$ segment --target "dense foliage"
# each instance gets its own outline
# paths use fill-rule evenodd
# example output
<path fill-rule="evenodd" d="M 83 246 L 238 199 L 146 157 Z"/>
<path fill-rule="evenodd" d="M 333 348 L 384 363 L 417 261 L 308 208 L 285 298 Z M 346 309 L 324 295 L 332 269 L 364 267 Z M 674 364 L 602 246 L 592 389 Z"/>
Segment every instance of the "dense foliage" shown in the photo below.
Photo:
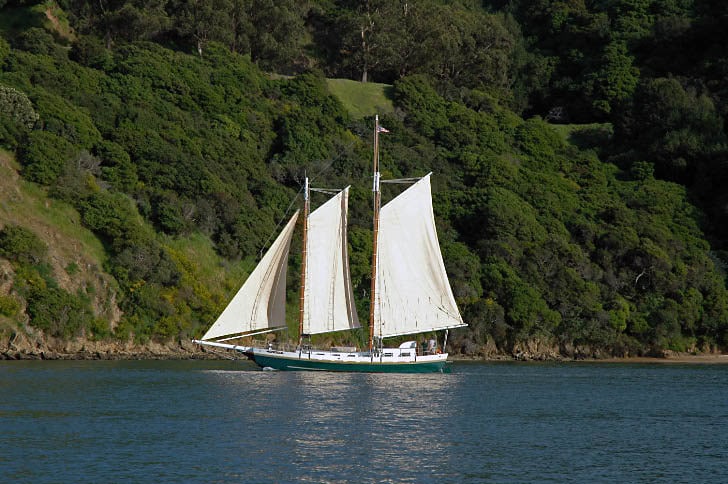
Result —
<path fill-rule="evenodd" d="M 102 2 L 68 0 L 42 6 L 66 17 L 78 34 L 58 36 L 58 28 L 28 21 L 32 6 L 8 0 L 0 32 L 0 145 L 17 153 L 25 179 L 46 187 L 51 196 L 75 206 L 83 224 L 103 241 L 108 256 L 105 269 L 119 282 L 123 320 L 114 328 L 115 337 L 160 338 L 198 336 L 235 289 L 216 292 L 196 281 L 196 265 L 170 241 L 203 236 L 225 261 L 254 260 L 289 211 L 304 172 L 315 175 L 322 186 L 352 185 L 350 242 L 355 295 L 366 295 L 369 287 L 369 121 L 353 119 L 327 91 L 323 75 L 394 83 L 395 113 L 383 119 L 389 130 L 380 155 L 385 176 L 413 176 L 432 171 L 441 245 L 455 295 L 470 328 L 455 335 L 456 349 L 476 353 L 486 342 L 505 352 L 537 340 L 568 354 L 634 354 L 664 349 L 687 350 L 728 346 L 728 296 L 724 269 L 728 245 L 726 103 L 725 40 L 719 33 L 728 11 L 720 2 L 639 0 L 492 2 L 486 10 L 476 2 L 345 0 L 303 2 L 254 0 Z M 95 318 L 84 294 L 69 294 L 57 285 L 46 262 L 44 242 L 23 228 L 7 225 L 0 233 L 0 254 L 16 267 L 16 288 L 32 324 L 54 335 L 110 335 L 111 328 Z M 271 79 L 260 68 L 297 76 Z M 3 295 L 3 314 L 16 311 Z M 365 315 L 365 296 L 356 301 Z M 593 124 L 556 126 L 567 121 Z"/>
<path fill-rule="evenodd" d="M 85 294 L 72 294 L 59 287 L 52 275 L 47 256 L 48 249 L 45 243 L 33 232 L 20 226 L 7 225 L 0 230 L 0 255 L 12 261 L 16 272 L 15 289 L 18 295 L 26 300 L 26 313 L 31 319 L 33 325 L 43 330 L 52 336 L 68 338 L 83 333 L 92 338 L 108 336 L 108 324 L 96 319 L 88 299 Z M 19 305 L 14 298 L 4 296 L 0 301 L 0 313 L 11 316 L 19 309 Z"/>

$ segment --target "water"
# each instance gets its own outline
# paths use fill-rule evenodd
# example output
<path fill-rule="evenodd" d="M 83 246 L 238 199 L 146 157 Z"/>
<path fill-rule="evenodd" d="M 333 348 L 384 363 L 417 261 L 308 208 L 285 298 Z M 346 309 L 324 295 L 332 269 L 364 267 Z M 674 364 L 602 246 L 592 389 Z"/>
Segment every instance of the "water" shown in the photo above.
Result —
<path fill-rule="evenodd" d="M 414 375 L 383 375 L 273 372 L 258 370 L 248 362 L 35 362 L 0 362 L 0 474 L 4 482 L 151 482 L 156 483 L 217 482 L 464 482 L 728 482 L 728 365 L 524 364 L 454 364 L 452 374 Z"/>

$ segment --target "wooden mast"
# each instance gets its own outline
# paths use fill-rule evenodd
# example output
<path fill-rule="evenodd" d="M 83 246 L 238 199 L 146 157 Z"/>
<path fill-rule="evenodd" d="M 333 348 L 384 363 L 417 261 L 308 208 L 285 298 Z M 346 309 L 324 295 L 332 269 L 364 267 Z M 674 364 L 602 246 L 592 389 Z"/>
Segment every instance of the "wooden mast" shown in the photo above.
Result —
<path fill-rule="evenodd" d="M 380 129 L 378 115 L 375 116 L 374 137 L 373 172 L 374 172 L 373 189 L 374 196 L 373 237 L 372 270 L 371 280 L 370 299 L 369 330 L 369 352 L 373 350 L 375 315 L 376 291 L 377 257 L 379 222 L 379 214 L 381 201 L 380 192 L 379 151 L 379 135 Z"/>
<path fill-rule="evenodd" d="M 305 286 L 307 267 L 307 246 L 309 206 L 309 180 L 306 175 L 304 185 L 304 201 L 303 224 L 302 253 L 301 272 L 300 293 L 299 302 L 300 306 L 299 313 L 299 348 L 302 348 L 303 337 L 304 315 L 305 291 Z"/>

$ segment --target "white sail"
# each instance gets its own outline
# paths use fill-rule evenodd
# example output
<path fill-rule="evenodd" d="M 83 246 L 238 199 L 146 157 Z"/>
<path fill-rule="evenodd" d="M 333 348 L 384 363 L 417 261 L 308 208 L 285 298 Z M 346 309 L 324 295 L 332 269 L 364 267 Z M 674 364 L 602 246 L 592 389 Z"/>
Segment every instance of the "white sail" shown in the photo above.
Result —
<path fill-rule="evenodd" d="M 387 337 L 465 326 L 460 315 L 448 280 L 438 242 L 432 206 L 430 179 L 429 174 L 381 208 L 379 223 L 377 278 L 377 288 L 375 300 L 374 336 Z"/>
<path fill-rule="evenodd" d="M 207 340 L 232 335 L 281 327 L 285 326 L 285 306 L 287 261 L 291 238 L 298 215 L 297 211 L 274 242 L 229 304 L 207 332 L 202 339 Z"/>
<path fill-rule="evenodd" d="M 303 333 L 309 335 L 350 329 L 360 327 L 354 303 L 349 270 L 347 237 L 348 186 L 309 215 L 307 242 L 307 264 L 305 286 Z"/>

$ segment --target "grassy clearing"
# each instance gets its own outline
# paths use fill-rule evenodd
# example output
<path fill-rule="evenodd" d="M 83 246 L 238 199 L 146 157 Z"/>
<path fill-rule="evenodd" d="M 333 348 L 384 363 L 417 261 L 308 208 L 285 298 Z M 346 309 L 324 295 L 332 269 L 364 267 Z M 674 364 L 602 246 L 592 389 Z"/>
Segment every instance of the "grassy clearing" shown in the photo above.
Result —
<path fill-rule="evenodd" d="M 613 126 L 609 123 L 592 123 L 590 124 L 552 124 L 551 127 L 558 133 L 559 133 L 565 142 L 571 143 L 583 149 L 591 148 L 606 143 L 613 134 Z"/>
<path fill-rule="evenodd" d="M 328 90 L 341 101 L 345 108 L 353 118 L 361 118 L 378 114 L 390 113 L 394 110 L 391 97 L 392 93 L 392 86 L 387 84 L 371 83 L 366 83 L 345 79 L 327 79 Z"/>
<path fill-rule="evenodd" d="M 118 286 L 115 280 L 103 271 L 107 255 L 101 242 L 92 232 L 82 226 L 80 214 L 71 205 L 48 197 L 45 189 L 35 184 L 23 180 L 18 173 L 19 168 L 12 155 L 0 149 L 0 227 L 9 224 L 21 226 L 35 233 L 48 247 L 48 262 L 52 268 L 53 277 L 60 287 L 72 294 L 80 292 L 88 296 L 94 311 L 97 316 L 108 321 L 112 329 L 122 315 L 115 303 Z M 15 317 L 0 319 L 0 337 L 8 334 L 18 328 L 14 321 Z"/>
<path fill-rule="evenodd" d="M 107 257 L 100 240 L 91 232 L 82 226 L 79 213 L 72 207 L 66 203 L 49 198 L 43 188 L 33 183 L 27 182 L 20 178 L 17 164 L 8 152 L 0 150 L 0 224 L 9 224 L 21 225 L 33 231 L 49 245 L 55 247 L 66 261 L 74 261 L 82 255 L 100 268 Z"/>

